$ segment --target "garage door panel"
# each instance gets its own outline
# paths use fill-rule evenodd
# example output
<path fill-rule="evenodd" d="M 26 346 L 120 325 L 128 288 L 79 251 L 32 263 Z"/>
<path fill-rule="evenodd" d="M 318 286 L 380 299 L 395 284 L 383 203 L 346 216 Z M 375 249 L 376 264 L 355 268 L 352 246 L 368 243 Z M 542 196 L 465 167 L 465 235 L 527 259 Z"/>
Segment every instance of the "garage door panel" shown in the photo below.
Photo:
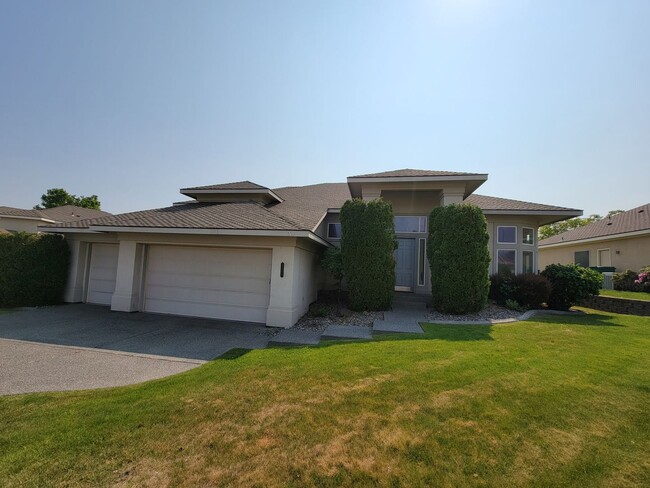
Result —
<path fill-rule="evenodd" d="M 271 251 L 263 250 L 161 246 L 152 246 L 148 249 L 147 266 L 145 281 L 145 310 L 153 312 L 265 323 L 270 293 Z"/>
<path fill-rule="evenodd" d="M 119 245 L 115 244 L 92 244 L 91 249 L 91 255 L 86 298 L 86 302 L 91 303 L 105 305 L 110 305 L 115 288 L 119 250 Z"/>

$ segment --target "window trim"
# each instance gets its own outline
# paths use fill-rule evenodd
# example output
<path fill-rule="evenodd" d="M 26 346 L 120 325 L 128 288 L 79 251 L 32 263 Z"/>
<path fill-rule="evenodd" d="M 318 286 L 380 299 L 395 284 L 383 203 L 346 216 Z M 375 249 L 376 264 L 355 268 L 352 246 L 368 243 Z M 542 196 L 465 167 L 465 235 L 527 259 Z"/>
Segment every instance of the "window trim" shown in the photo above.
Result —
<path fill-rule="evenodd" d="M 418 238 L 418 261 L 417 276 L 418 274 L 417 282 L 417 286 L 425 286 L 426 282 L 426 238 Z M 423 248 L 425 252 L 419 252 Z M 422 277 L 422 280 L 419 278 Z"/>
<path fill-rule="evenodd" d="M 517 245 L 518 243 L 517 235 L 518 231 L 518 227 L 515 225 L 498 225 L 496 234 L 497 240 L 497 244 Z M 512 228 L 516 229 L 514 234 L 515 238 L 514 242 L 504 242 L 499 240 L 499 229 L 502 228 Z"/>
<path fill-rule="evenodd" d="M 532 271 L 529 272 L 531 273 L 535 273 L 535 267 L 536 269 L 535 262 L 535 254 L 536 254 L 533 250 L 525 249 L 527 250 L 522 250 L 522 268 L 521 273 L 524 274 L 527 272 L 524 269 L 524 261 L 525 263 L 524 257 L 524 253 L 530 253 L 532 256 Z"/>
<path fill-rule="evenodd" d="M 611 266 L 612 259 L 611 256 L 611 248 L 603 248 L 601 249 L 597 249 L 597 259 L 596 259 L 598 268 L 599 267 L 603 267 L 604 266 L 600 261 L 600 252 L 603 251 L 607 251 L 609 252 L 610 264 L 610 268 Z"/>
<path fill-rule="evenodd" d="M 327 239 L 334 240 L 339 240 L 341 239 L 340 235 L 339 237 L 333 236 L 330 235 L 330 226 L 337 226 L 335 225 L 341 226 L 341 223 L 339 222 L 331 222 L 327 224 Z"/>
<path fill-rule="evenodd" d="M 522 225 L 522 245 L 533 246 L 535 245 L 536 236 L 535 235 L 535 229 L 530 227 L 523 227 Z M 529 243 L 524 241 L 524 230 L 527 230 L 525 229 L 531 230 L 531 233 L 533 238 L 533 242 Z"/>
<path fill-rule="evenodd" d="M 502 248 L 504 249 L 497 249 L 496 270 L 497 273 L 500 273 L 499 268 L 499 253 L 502 251 L 510 251 L 514 252 L 514 269 L 513 274 L 517 275 L 518 254 L 516 249 Z"/>

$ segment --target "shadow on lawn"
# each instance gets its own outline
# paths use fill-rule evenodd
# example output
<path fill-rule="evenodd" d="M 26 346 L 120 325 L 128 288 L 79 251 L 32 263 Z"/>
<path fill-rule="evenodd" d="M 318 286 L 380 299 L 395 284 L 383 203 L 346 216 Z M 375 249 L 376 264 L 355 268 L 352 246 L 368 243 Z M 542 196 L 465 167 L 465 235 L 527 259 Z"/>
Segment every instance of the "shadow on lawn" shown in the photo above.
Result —
<path fill-rule="evenodd" d="M 565 325 L 600 326 L 613 327 L 626 327 L 625 325 L 613 322 L 616 318 L 616 316 L 599 313 L 595 313 L 587 312 L 588 313 L 573 316 L 569 315 L 540 315 L 530 318 L 529 321 L 544 323 L 561 323 Z"/>
<path fill-rule="evenodd" d="M 456 325 L 434 324 L 428 324 L 424 323 L 420 324 L 425 332 L 423 339 L 437 339 L 449 341 L 478 341 L 483 340 L 490 341 L 494 340 L 492 337 L 492 325 Z"/>

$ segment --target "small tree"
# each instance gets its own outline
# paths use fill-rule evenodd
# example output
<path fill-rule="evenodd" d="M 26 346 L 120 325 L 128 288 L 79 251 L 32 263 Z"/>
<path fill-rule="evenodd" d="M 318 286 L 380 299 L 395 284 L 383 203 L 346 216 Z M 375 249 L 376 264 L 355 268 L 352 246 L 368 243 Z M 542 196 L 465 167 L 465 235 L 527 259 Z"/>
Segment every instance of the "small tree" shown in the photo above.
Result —
<path fill-rule="evenodd" d="M 393 255 L 397 242 L 395 238 L 392 205 L 383 199 L 379 199 L 366 202 L 359 199 L 347 200 L 341 209 L 341 225 L 342 229 L 341 248 L 343 268 L 349 292 L 350 307 L 355 310 L 383 310 L 390 307 L 395 285 L 395 262 Z"/>
<path fill-rule="evenodd" d="M 92 195 L 88 197 L 84 196 L 77 196 L 69 193 L 65 190 L 61 188 L 52 188 L 47 190 L 47 192 L 41 196 L 41 204 L 33 207 L 37 209 L 48 208 L 53 208 L 66 205 L 72 205 L 86 208 L 99 210 L 101 205 L 97 195 Z"/>
<path fill-rule="evenodd" d="M 342 282 L 344 275 L 342 256 L 341 249 L 337 247 L 331 247 L 326 249 L 321 260 L 321 267 L 330 273 L 337 281 L 337 301 L 339 310 L 341 306 L 341 294 Z"/>
<path fill-rule="evenodd" d="M 489 264 L 490 260 L 488 246 L 489 237 L 486 220 L 480 208 L 467 204 L 455 204 L 436 208 L 430 213 L 429 222 L 428 255 L 431 271 L 433 307 L 437 310 L 445 313 L 462 314 L 479 311 L 486 305 L 489 291 Z"/>
<path fill-rule="evenodd" d="M 551 282 L 551 294 L 548 301 L 549 308 L 559 310 L 569 310 L 571 306 L 576 304 L 592 295 L 598 295 L 602 282 L 602 275 L 594 270 L 571 264 L 570 265 L 550 264 L 540 273 Z"/>

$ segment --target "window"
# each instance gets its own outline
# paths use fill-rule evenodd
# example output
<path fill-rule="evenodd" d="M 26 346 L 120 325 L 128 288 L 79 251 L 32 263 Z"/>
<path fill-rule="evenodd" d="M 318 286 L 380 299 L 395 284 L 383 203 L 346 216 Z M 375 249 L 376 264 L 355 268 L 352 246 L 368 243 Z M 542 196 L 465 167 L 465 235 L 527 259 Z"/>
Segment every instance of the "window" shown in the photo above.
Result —
<path fill-rule="evenodd" d="M 534 253 L 531 251 L 522 251 L 522 273 L 535 273 L 534 262 Z"/>
<path fill-rule="evenodd" d="M 395 216 L 394 219 L 395 233 L 423 233 L 427 232 L 427 216 Z"/>
<path fill-rule="evenodd" d="M 497 273 L 507 273 L 516 274 L 516 250 L 508 250 L 498 249 L 497 252 Z"/>
<path fill-rule="evenodd" d="M 328 226 L 328 231 L 327 235 L 328 239 L 341 239 L 341 224 L 339 223 L 329 223 Z"/>
<path fill-rule="evenodd" d="M 420 237 L 419 241 L 418 260 L 418 286 L 425 286 L 426 264 L 426 239 Z"/>
<path fill-rule="evenodd" d="M 516 226 L 497 226 L 497 242 L 499 243 L 516 244 L 517 240 L 516 235 L 517 237 L 517 230 Z"/>
<path fill-rule="evenodd" d="M 574 263 L 581 266 L 585 267 L 589 267 L 590 259 L 589 251 L 579 251 L 574 253 Z"/>
<path fill-rule="evenodd" d="M 528 228 L 524 227 L 523 229 L 522 227 L 522 243 L 524 244 L 533 245 L 534 243 L 534 229 L 532 228 Z"/>

